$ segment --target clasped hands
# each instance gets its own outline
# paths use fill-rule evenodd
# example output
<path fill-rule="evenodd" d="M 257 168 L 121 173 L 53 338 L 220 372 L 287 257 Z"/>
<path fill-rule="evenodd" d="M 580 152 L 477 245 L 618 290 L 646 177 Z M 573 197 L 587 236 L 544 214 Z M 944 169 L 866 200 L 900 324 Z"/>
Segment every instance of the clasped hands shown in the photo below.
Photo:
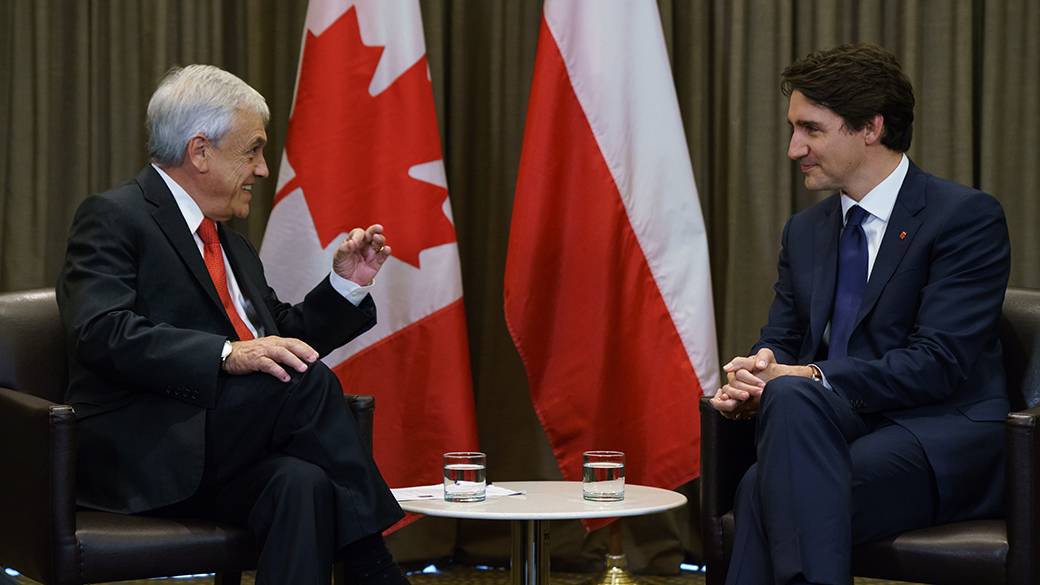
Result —
<path fill-rule="evenodd" d="M 291 379 L 283 366 L 291 368 L 301 373 L 305 372 L 309 365 L 319 358 L 318 352 L 300 339 L 267 336 L 262 338 L 231 342 L 232 351 L 224 361 L 223 370 L 229 374 L 242 375 L 254 372 L 265 372 L 287 383 Z M 361 286 L 369 285 L 391 253 L 391 248 L 387 246 L 382 225 L 375 224 L 366 229 L 356 228 L 351 231 L 336 251 L 333 258 L 333 270 L 336 274 Z"/>
<path fill-rule="evenodd" d="M 760 398 L 767 382 L 779 376 L 792 375 L 812 378 L 812 369 L 807 366 L 787 365 L 778 363 L 771 349 L 763 348 L 753 355 L 745 357 L 737 357 L 722 367 L 727 376 L 727 383 L 718 390 L 709 402 L 725 417 L 732 420 L 747 419 L 757 415 Z"/>

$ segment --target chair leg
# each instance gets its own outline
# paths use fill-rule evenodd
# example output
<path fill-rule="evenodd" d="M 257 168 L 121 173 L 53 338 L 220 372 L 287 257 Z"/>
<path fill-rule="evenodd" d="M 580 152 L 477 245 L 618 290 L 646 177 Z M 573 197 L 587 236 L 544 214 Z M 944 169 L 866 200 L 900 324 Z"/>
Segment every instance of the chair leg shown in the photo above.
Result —
<path fill-rule="evenodd" d="M 225 573 L 216 573 L 214 577 L 214 585 L 241 585 L 242 572 L 227 572 Z"/>
<path fill-rule="evenodd" d="M 720 563 L 709 563 L 705 564 L 705 585 L 724 585 L 728 571 L 728 564 L 719 562 Z"/>

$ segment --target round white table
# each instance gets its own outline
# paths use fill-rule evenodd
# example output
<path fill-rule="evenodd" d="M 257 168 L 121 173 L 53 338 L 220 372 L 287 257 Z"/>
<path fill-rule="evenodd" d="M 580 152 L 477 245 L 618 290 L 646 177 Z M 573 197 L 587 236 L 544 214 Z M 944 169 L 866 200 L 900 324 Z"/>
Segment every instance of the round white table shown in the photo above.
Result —
<path fill-rule="evenodd" d="M 482 502 L 465 503 L 447 502 L 442 499 L 399 502 L 406 512 L 436 516 L 473 519 L 512 520 L 511 584 L 516 585 L 549 585 L 548 520 L 602 518 L 653 514 L 681 507 L 687 503 L 686 497 L 679 493 L 658 488 L 626 484 L 624 500 L 617 502 L 592 502 L 583 499 L 581 482 L 532 481 L 528 482 L 503 482 L 494 484 L 500 487 L 526 493 L 519 495 L 489 498 Z"/>

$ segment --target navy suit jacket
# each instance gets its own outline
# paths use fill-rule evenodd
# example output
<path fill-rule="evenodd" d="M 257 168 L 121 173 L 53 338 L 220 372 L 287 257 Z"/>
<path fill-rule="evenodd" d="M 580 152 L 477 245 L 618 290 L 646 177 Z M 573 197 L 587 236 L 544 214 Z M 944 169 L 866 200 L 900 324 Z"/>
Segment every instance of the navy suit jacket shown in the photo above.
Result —
<path fill-rule="evenodd" d="M 237 338 L 192 235 L 169 188 L 150 165 L 133 180 L 82 202 L 70 230 L 66 258 L 55 290 L 66 335 L 71 373 L 65 401 L 75 408 L 79 436 L 77 493 L 80 504 L 122 512 L 138 512 L 173 504 L 194 494 L 203 474 L 206 410 L 214 407 L 222 373 L 220 357 L 224 340 Z M 250 303 L 265 334 L 300 338 L 324 355 L 375 325 L 375 305 L 368 296 L 357 308 L 333 289 L 327 277 L 296 307 L 280 302 L 265 280 L 263 267 L 254 248 L 242 235 L 217 224 L 222 246 L 242 291 Z"/>
<path fill-rule="evenodd" d="M 843 224 L 839 193 L 790 218 L 784 230 L 774 300 L 756 349 L 770 347 L 781 364 L 817 364 L 834 390 L 859 413 L 878 413 L 911 431 L 921 443 L 935 474 L 940 500 L 937 522 L 1000 515 L 1003 503 L 1003 423 L 1009 410 L 998 330 L 1002 304 L 1010 269 L 1010 246 L 1003 209 L 994 198 L 982 192 L 923 173 L 912 161 L 900 190 L 872 270 L 844 359 L 827 360 L 824 336 L 833 308 L 836 282 L 838 238 Z"/>

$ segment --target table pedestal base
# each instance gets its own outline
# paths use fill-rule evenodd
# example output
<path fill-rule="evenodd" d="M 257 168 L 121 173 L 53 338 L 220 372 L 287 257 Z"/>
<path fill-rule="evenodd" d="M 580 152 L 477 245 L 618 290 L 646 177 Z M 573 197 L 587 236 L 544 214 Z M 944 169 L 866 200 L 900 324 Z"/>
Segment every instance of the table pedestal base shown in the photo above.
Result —
<path fill-rule="evenodd" d="M 606 555 L 606 570 L 595 578 L 587 582 L 585 585 L 638 585 L 641 583 L 633 577 L 627 570 L 627 561 L 626 557 L 623 553 L 618 555 L 610 554 Z"/>
<path fill-rule="evenodd" d="M 545 520 L 512 520 L 511 585 L 549 585 L 550 554 L 549 549 L 549 523 Z"/>

